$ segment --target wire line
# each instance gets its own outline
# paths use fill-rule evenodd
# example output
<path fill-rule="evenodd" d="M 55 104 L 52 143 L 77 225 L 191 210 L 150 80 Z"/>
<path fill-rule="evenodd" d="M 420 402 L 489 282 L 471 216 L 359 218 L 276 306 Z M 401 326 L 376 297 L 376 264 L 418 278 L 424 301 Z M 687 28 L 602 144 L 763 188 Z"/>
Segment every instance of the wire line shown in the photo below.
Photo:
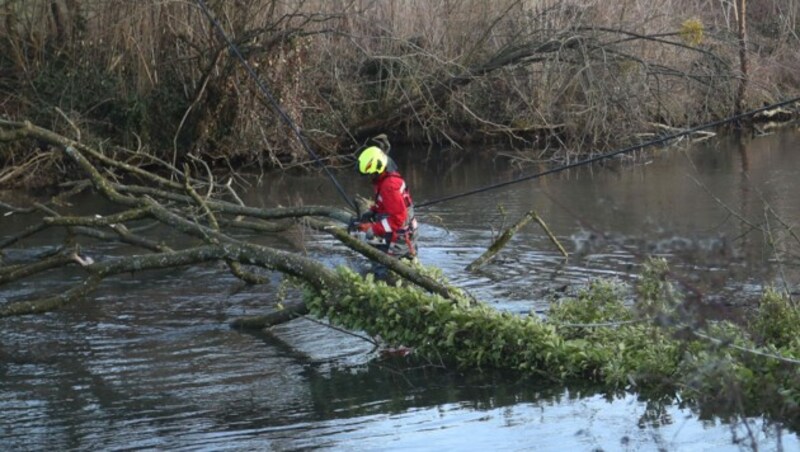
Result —
<path fill-rule="evenodd" d="M 719 120 L 711 122 L 675 133 L 664 136 L 660 138 L 593 157 L 533 174 L 498 183 L 493 184 L 415 204 L 416 209 L 422 208 L 436 204 L 461 198 L 534 179 L 569 169 L 585 165 L 659 144 L 706 129 L 715 127 L 751 116 L 764 111 L 780 107 L 800 101 L 800 96 L 792 99 L 780 102 Z"/>
<path fill-rule="evenodd" d="M 352 198 L 348 196 L 344 189 L 336 178 L 327 167 L 322 162 L 319 156 L 313 151 L 305 138 L 301 133 L 295 122 L 285 113 L 265 83 L 246 60 L 241 53 L 238 48 L 228 36 L 218 21 L 209 10 L 204 0 L 197 0 L 198 5 L 211 22 L 220 35 L 225 41 L 231 51 L 239 60 L 250 76 L 256 83 L 260 90 L 267 98 L 281 118 L 292 130 L 308 154 L 313 158 L 315 162 L 326 174 L 335 186 L 340 195 L 342 196 L 350 207 L 357 211 L 356 205 Z"/>
<path fill-rule="evenodd" d="M 498 183 L 493 184 L 415 204 L 417 209 L 501 188 L 592 163 L 657 145 L 707 129 L 743 119 L 764 111 L 784 106 L 800 101 L 800 96 L 795 98 L 776 103 L 719 120 L 710 122 L 643 143 L 638 144 L 533 174 Z M 221 25 L 208 9 L 204 0 L 197 0 L 198 5 L 228 45 L 231 51 L 239 60 L 243 66 L 284 122 L 290 127 L 308 154 L 313 158 L 315 163 L 323 170 L 335 186 L 338 192 L 351 208 L 357 210 L 355 202 L 347 194 L 339 182 L 329 169 L 312 149 L 294 121 L 285 113 L 265 83 L 254 70 L 225 32 Z"/>

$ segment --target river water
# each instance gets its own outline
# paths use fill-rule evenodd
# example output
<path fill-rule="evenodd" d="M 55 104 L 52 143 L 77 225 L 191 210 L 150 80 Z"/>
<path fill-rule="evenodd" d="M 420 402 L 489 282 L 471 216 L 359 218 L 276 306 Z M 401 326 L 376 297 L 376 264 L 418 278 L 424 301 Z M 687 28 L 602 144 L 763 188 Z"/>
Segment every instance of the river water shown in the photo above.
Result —
<path fill-rule="evenodd" d="M 45 316 L 0 319 L 0 446 L 4 450 L 121 450 L 142 449 L 219 450 L 741 450 L 755 442 L 760 449 L 800 449 L 797 433 L 757 418 L 727 422 L 670 401 L 649 400 L 634 393 L 605 395 L 590 387 L 563 387 L 495 372 L 460 372 L 377 357 L 368 343 L 303 319 L 274 328 L 271 332 L 245 333 L 231 330 L 227 323 L 238 317 L 266 312 L 281 290 L 277 274 L 267 286 L 243 287 L 217 264 L 167 272 L 124 275 L 107 282 L 89 299 Z M 664 256 L 685 284 L 698 294 L 711 313 L 723 315 L 754 302 L 767 284 L 794 291 L 799 281 L 797 243 L 786 227 L 800 222 L 800 205 L 794 196 L 800 186 L 800 131 L 791 129 L 745 141 L 725 137 L 697 144 L 643 152 L 631 159 L 572 170 L 421 209 L 420 260 L 443 269 L 451 280 L 502 310 L 547 312 L 548 300 L 573 291 L 598 276 L 632 281 L 646 256 Z M 394 155 L 418 203 L 543 170 L 510 151 L 495 159 L 484 155 L 430 159 L 426 150 L 396 150 Z M 251 205 L 342 204 L 323 175 L 262 174 L 242 196 Z M 565 260 L 541 228 L 533 222 L 521 230 L 497 258 L 471 275 L 462 270 L 488 246 L 496 233 L 530 211 L 535 209 L 571 255 Z M 360 265 L 361 260 L 329 239 L 306 232 L 262 240 L 283 247 L 297 247 L 332 264 Z M 0 302 L 13 301 L 79 281 L 77 272 L 62 271 L 25 283 L 0 287 Z M 48 250 L 49 236 L 27 239 L 28 250 L 8 249 L 8 262 Z M 349 192 L 369 193 L 368 183 L 346 169 L 337 173 Z M 0 217 L 0 239 L 31 222 L 20 215 Z M 85 213 L 105 208 L 100 200 L 86 195 L 74 202 L 74 210 Z M 110 245 L 85 250 L 98 259 L 121 252 Z"/>

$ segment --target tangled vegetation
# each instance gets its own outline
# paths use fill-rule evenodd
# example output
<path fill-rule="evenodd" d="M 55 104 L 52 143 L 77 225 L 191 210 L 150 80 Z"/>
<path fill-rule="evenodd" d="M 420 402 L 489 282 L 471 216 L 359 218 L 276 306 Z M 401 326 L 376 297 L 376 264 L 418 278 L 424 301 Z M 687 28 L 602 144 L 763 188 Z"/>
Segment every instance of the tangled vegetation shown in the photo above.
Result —
<path fill-rule="evenodd" d="M 576 297 L 559 301 L 544 319 L 534 314 L 523 316 L 499 311 L 485 304 L 472 305 L 468 299 L 449 300 L 409 287 L 395 287 L 365 279 L 347 269 L 340 269 L 341 292 L 332 293 L 309 291 L 307 297 L 312 313 L 330 319 L 334 324 L 378 336 L 391 345 L 413 347 L 420 358 L 436 363 L 454 363 L 463 368 L 494 368 L 509 369 L 555 381 L 593 380 L 612 391 L 622 389 L 679 394 L 684 401 L 702 402 L 701 406 L 725 404 L 729 412 L 764 413 L 783 419 L 796 419 L 800 405 L 800 341 L 794 333 L 798 314 L 790 300 L 774 291 L 767 291 L 748 328 L 726 321 L 700 322 L 687 315 L 678 293 L 666 280 L 666 262 L 654 259 L 647 265 L 632 302 L 627 302 L 625 292 L 618 283 L 603 281 L 594 282 Z"/>
<path fill-rule="evenodd" d="M 12 143 L 36 139 L 60 150 L 87 179 L 46 204 L 19 206 L 1 203 L 2 215 L 29 215 L 28 225 L 0 242 L 0 251 L 35 235 L 43 239 L 54 252 L 32 253 L 29 262 L 1 262 L 0 286 L 21 282 L 58 268 L 75 267 L 83 277 L 70 280 L 70 289 L 49 289 L 0 304 L 0 318 L 51 312 L 88 296 L 105 279 L 120 274 L 182 267 L 220 261 L 226 270 L 246 284 L 265 284 L 264 271 L 276 271 L 305 283 L 306 299 L 276 321 L 284 322 L 307 311 L 348 329 L 362 330 L 393 345 L 413 347 L 420 356 L 433 362 L 451 362 L 464 368 L 507 369 L 554 381 L 589 380 L 612 390 L 632 389 L 680 394 L 681 400 L 698 402 L 702 408 L 723 403 L 735 413 L 764 413 L 782 419 L 797 419 L 800 405 L 800 341 L 795 333 L 800 315 L 791 300 L 775 290 L 766 292 L 749 325 L 738 325 L 728 321 L 697 318 L 668 277 L 665 261 L 649 262 L 632 294 L 613 282 L 597 281 L 576 296 L 554 304 L 545 320 L 534 314 L 518 316 L 475 301 L 431 271 L 413 267 L 349 236 L 342 227 L 354 213 L 323 206 L 258 208 L 244 205 L 230 185 L 217 181 L 207 167 L 186 165 L 181 170 L 155 158 L 149 161 L 172 175 L 170 179 L 115 159 L 112 154 L 33 125 L 0 119 L 0 142 Z M 299 250 L 287 250 L 251 241 L 245 230 L 262 238 L 302 224 L 329 235 L 371 260 L 387 266 L 401 278 L 402 284 L 390 285 L 362 277 L 345 268 L 334 270 Z M 92 187 L 115 207 L 75 216 L 67 207 L 70 197 Z M 99 242 L 130 246 L 124 253 L 94 262 L 88 254 Z M 182 238 L 164 243 L 173 234 Z"/>
<path fill-rule="evenodd" d="M 700 2 L 684 0 L 665 2 L 605 2 L 497 0 L 413 0 L 398 2 L 244 0 L 235 2 L 206 2 L 244 56 L 318 153 L 329 156 L 346 154 L 377 133 L 388 133 L 393 142 L 455 147 L 474 143 L 497 142 L 530 149 L 547 158 L 568 159 L 680 127 L 729 116 L 739 101 L 745 107 L 760 106 L 795 94 L 800 86 L 800 60 L 796 51 L 800 34 L 799 5 L 775 0 L 749 0 L 747 10 L 749 30 L 745 44 L 740 43 L 736 2 Z M 253 166 L 281 167 L 305 161 L 308 157 L 264 97 L 194 1 L 60 0 L 3 0 L 0 4 L 0 43 L 6 51 L 0 53 L 0 115 L 18 121 L 27 120 L 64 134 L 80 131 L 80 140 L 135 149 L 178 166 L 195 156 L 218 168 Z M 19 146 L 0 153 L 0 185 L 45 185 L 66 177 L 59 155 L 44 146 Z M 737 64 L 744 55 L 750 65 Z"/>

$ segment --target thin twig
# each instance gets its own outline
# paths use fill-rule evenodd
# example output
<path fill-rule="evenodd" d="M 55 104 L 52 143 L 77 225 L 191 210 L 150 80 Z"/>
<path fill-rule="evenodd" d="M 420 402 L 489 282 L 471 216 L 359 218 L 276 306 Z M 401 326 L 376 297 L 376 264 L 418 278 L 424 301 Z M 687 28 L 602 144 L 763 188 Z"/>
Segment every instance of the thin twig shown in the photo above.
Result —
<path fill-rule="evenodd" d="M 708 187 L 697 179 L 692 176 L 687 174 L 688 177 L 690 178 L 701 188 L 717 203 L 727 211 L 745 224 L 749 226 L 754 229 L 763 231 L 763 229 L 749 221 L 749 220 L 725 204 L 722 200 L 712 193 Z"/>
<path fill-rule="evenodd" d="M 542 218 L 537 214 L 539 213 L 534 212 L 534 218 L 539 224 L 547 235 L 551 241 L 558 249 L 562 255 L 566 258 L 569 256 L 567 252 L 560 242 L 552 232 Z"/>
<path fill-rule="evenodd" d="M 775 238 L 772 232 L 769 221 L 769 210 L 766 204 L 764 210 L 765 224 L 765 233 L 767 241 L 773 251 L 775 258 L 778 270 L 781 276 L 781 281 L 783 285 L 785 295 L 788 297 L 792 306 L 796 307 L 794 301 L 791 297 L 791 290 L 788 284 L 788 279 L 787 279 L 781 251 L 779 249 L 779 243 Z"/>
<path fill-rule="evenodd" d="M 646 322 L 650 320 L 648 319 L 638 319 L 632 320 L 610 322 L 590 323 L 581 324 L 579 323 L 561 323 L 549 321 L 547 322 L 557 327 L 576 328 L 593 328 L 614 327 L 631 324 L 640 323 Z"/>
<path fill-rule="evenodd" d="M 76 136 L 75 135 L 75 140 L 80 142 L 81 140 L 81 132 L 80 130 L 75 124 L 59 107 L 55 107 L 56 112 L 66 120 L 68 124 L 72 127 L 75 132 Z"/>
<path fill-rule="evenodd" d="M 376 346 L 380 345 L 374 340 L 365 336 L 360 335 L 344 329 L 335 326 L 328 323 L 323 322 L 303 314 L 302 318 L 316 324 L 327 327 L 334 330 L 342 333 L 348 335 L 355 337 L 370 343 Z"/>
<path fill-rule="evenodd" d="M 800 360 L 795 359 L 776 354 L 764 352 L 759 350 L 744 347 L 716 338 L 707 335 L 696 331 L 691 332 L 696 336 L 709 341 L 715 344 L 725 346 L 748 353 L 780 361 L 791 364 L 800 365 Z"/>

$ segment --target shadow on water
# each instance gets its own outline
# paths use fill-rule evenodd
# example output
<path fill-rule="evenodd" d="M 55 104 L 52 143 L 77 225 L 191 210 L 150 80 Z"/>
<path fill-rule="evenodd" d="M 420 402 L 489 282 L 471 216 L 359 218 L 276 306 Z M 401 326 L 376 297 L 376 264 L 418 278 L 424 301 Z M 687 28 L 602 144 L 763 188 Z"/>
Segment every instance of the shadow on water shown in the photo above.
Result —
<path fill-rule="evenodd" d="M 280 277 L 274 275 L 268 285 L 244 288 L 218 264 L 171 272 L 122 275 L 104 283 L 91 299 L 47 316 L 0 320 L 0 444 L 9 449 L 307 449 L 378 450 L 397 449 L 532 450 L 736 450 L 756 444 L 768 448 L 799 448 L 796 424 L 787 429 L 760 416 L 723 422 L 724 412 L 711 404 L 693 406 L 668 394 L 605 393 L 579 384 L 564 386 L 492 371 L 453 372 L 425 363 L 379 359 L 368 343 L 301 319 L 273 329 L 271 333 L 243 334 L 228 328 L 230 319 L 269 311 L 278 297 Z M 767 284 L 794 289 L 798 282 L 796 242 L 782 225 L 800 222 L 800 205 L 796 202 L 799 135 L 784 133 L 744 143 L 723 139 L 686 150 L 645 153 L 632 162 L 572 171 L 420 210 L 422 262 L 441 268 L 451 280 L 502 310 L 546 313 L 551 299 L 570 293 L 594 277 L 634 280 L 644 257 L 664 256 L 685 284 L 702 294 L 701 300 L 711 313 L 727 316 L 731 306 L 753 304 Z M 532 170 L 503 160 L 469 156 L 457 163 L 412 158 L 412 151 L 397 150 L 395 156 L 418 202 L 512 178 Z M 291 202 L 342 205 L 321 174 L 295 176 L 269 175 L 242 196 L 250 205 L 265 206 Z M 520 231 L 500 255 L 473 275 L 462 270 L 485 250 L 495 233 L 532 209 L 538 212 L 572 255 L 564 260 L 543 232 L 533 225 Z M 1 289 L 0 302 L 68 286 L 77 276 L 69 271 Z M 333 264 L 357 265 L 359 258 L 338 247 L 331 239 L 307 234 L 304 251 Z M 368 183 L 345 171 L 339 175 L 349 192 L 369 193 Z M 26 225 L 24 217 L 1 218 L 0 238 Z M 76 208 L 86 213 L 103 203 L 87 196 L 75 202 Z M 100 258 L 131 251 L 104 247 L 93 251 Z M 290 249 L 297 240 L 264 238 L 268 243 Z M 10 250 L 8 260 L 29 260 L 28 251 Z"/>
<path fill-rule="evenodd" d="M 751 448 L 784 442 L 790 447 L 796 443 L 783 424 L 757 418 L 742 418 L 711 406 L 707 415 L 680 400 L 674 393 L 635 393 L 624 391 L 610 393 L 598 387 L 579 383 L 557 384 L 513 373 L 488 370 L 461 372 L 407 358 L 372 359 L 357 366 L 310 358 L 271 334 L 249 333 L 254 337 L 302 362 L 304 383 L 308 389 L 305 422 L 298 422 L 295 412 L 263 418 L 256 412 L 249 413 L 245 423 L 239 408 L 227 416 L 220 424 L 237 426 L 231 434 L 246 437 L 257 431 L 260 438 L 269 438 L 272 445 L 280 449 L 306 449 L 329 448 L 352 450 L 420 449 L 511 450 L 651 450 Z M 719 418 L 728 418 L 726 425 Z"/>

